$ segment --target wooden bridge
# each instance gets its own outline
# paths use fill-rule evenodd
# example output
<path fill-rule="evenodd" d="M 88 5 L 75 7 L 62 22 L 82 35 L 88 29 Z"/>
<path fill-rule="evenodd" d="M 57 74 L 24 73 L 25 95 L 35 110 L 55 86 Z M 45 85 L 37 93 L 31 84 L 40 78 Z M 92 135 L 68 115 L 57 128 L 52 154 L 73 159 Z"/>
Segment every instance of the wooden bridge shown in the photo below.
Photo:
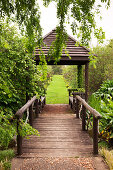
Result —
<path fill-rule="evenodd" d="M 73 97 L 69 95 L 69 100 L 70 106 L 68 105 L 45 105 L 45 97 L 41 97 L 38 100 L 35 96 L 22 107 L 22 108 L 18 110 L 16 114 L 17 122 L 17 129 L 18 133 L 17 140 L 17 154 L 24 158 L 29 157 L 76 157 L 90 155 L 94 154 L 98 154 L 98 119 L 101 118 L 100 114 L 95 110 L 88 105 L 83 98 L 82 99 L 83 95 L 76 93 L 73 93 Z M 18 128 L 20 120 L 25 112 L 29 107 L 29 123 L 40 132 L 40 136 L 30 136 L 30 139 L 22 139 L 22 138 L 19 133 Z M 86 130 L 86 110 L 88 110 L 91 112 L 89 113 L 93 115 L 93 139 L 90 138 Z M 80 111 L 82 114 L 82 116 L 80 116 Z M 81 95 L 82 97 L 80 97 L 79 95 Z"/>
<path fill-rule="evenodd" d="M 92 154 L 92 160 L 96 159 L 93 156 L 98 154 L 98 119 L 102 118 L 99 113 L 87 104 L 88 98 L 88 77 L 89 55 L 89 50 L 82 46 L 75 46 L 77 41 L 68 35 L 68 38 L 66 42 L 67 48 L 65 49 L 69 52 L 70 58 L 66 55 L 65 50 L 63 50 L 62 55 L 60 61 L 56 64 L 61 65 L 78 65 L 78 76 L 80 70 L 79 68 L 83 65 L 85 65 L 84 77 L 85 83 L 85 93 L 76 93 L 69 90 L 69 105 L 46 105 L 45 97 L 41 97 L 39 99 L 35 96 L 29 101 L 20 109 L 19 109 L 15 115 L 17 120 L 17 153 L 19 158 L 28 158 L 29 166 L 28 167 L 28 163 L 25 168 L 21 168 L 27 170 L 31 169 L 31 164 L 34 166 L 35 163 L 36 165 L 34 169 L 68 169 L 69 165 L 71 169 L 84 169 L 83 166 L 81 168 L 80 166 L 83 161 L 83 165 L 85 160 L 81 159 L 81 162 L 78 160 L 78 166 L 75 165 L 75 158 L 80 158 L 80 157 L 89 158 Z M 27 110 L 27 119 L 31 126 L 35 128 L 40 132 L 40 136 L 30 136 L 30 139 L 22 139 L 21 133 L 19 131 L 19 127 L 22 118 L 24 114 L 26 115 Z M 44 53 L 48 64 L 53 65 L 54 63 L 54 59 L 48 60 L 48 52 L 52 43 L 56 38 L 56 31 L 52 30 L 50 33 L 45 36 L 43 40 L 45 45 L 41 49 Z M 36 47 L 34 54 L 37 66 L 40 61 L 40 49 Z M 97 169 L 102 170 L 107 169 L 102 166 L 102 161 L 96 161 L 95 165 L 97 165 Z M 92 126 L 92 138 L 90 138 L 87 132 L 89 125 Z M 54 168 L 51 166 L 53 162 L 59 166 Z M 59 164 L 57 164 L 56 158 L 58 158 Z M 90 118 L 93 119 L 93 125 L 90 119 Z M 51 159 L 52 162 L 48 161 Z M 30 160 L 29 158 L 34 158 Z M 37 168 L 37 163 L 39 168 Z M 94 169 L 93 167 L 89 169 Z M 86 160 L 86 164 L 88 164 Z"/>

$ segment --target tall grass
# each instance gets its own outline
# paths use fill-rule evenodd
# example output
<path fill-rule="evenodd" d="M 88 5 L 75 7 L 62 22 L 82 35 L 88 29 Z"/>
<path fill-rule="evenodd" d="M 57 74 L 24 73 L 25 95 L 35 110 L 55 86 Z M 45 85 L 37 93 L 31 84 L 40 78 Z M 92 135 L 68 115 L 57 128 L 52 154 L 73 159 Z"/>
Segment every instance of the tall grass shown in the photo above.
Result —
<path fill-rule="evenodd" d="M 10 170 L 11 168 L 11 160 L 15 155 L 13 150 L 11 149 L 7 150 L 0 151 L 0 170 Z"/>
<path fill-rule="evenodd" d="M 110 169 L 111 170 L 113 170 L 113 151 L 109 151 L 108 149 L 104 148 L 103 147 L 100 151 L 101 154 L 104 158 Z"/>

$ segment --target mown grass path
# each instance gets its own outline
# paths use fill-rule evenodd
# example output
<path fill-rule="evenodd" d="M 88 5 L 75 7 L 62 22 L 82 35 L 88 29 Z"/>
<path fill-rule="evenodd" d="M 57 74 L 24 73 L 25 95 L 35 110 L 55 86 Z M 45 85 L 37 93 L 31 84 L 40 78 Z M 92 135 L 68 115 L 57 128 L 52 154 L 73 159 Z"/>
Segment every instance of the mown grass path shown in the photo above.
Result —
<path fill-rule="evenodd" d="M 65 82 L 64 81 L 63 76 L 61 75 L 54 75 L 51 82 L 50 81 L 50 85 L 48 86 L 46 98 L 46 103 L 49 104 L 68 104 L 68 93 Z"/>

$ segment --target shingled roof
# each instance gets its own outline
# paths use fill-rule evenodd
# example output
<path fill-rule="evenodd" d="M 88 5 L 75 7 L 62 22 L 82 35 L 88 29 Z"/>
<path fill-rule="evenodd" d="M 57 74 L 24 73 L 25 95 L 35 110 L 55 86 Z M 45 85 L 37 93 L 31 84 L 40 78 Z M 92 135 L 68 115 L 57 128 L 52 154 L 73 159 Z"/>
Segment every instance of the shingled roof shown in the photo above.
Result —
<path fill-rule="evenodd" d="M 68 38 L 66 43 L 67 47 L 66 50 L 68 51 L 69 55 L 71 58 L 71 59 L 67 56 L 66 55 L 65 50 L 62 51 L 62 55 L 60 61 L 59 60 L 58 65 L 76 65 L 81 64 L 83 65 L 89 61 L 89 50 L 82 46 L 75 46 L 76 42 L 76 40 L 70 36 L 68 34 Z M 46 57 L 47 63 L 51 65 L 55 64 L 54 63 L 54 60 L 48 61 L 48 57 L 47 57 L 49 49 L 50 49 L 51 44 L 56 38 L 56 31 L 55 29 L 50 32 L 43 38 L 43 43 L 44 41 L 45 46 L 42 46 L 42 49 Z M 36 60 L 37 65 L 39 62 L 40 49 L 36 48 L 35 51 L 34 56 L 35 54 Z"/>

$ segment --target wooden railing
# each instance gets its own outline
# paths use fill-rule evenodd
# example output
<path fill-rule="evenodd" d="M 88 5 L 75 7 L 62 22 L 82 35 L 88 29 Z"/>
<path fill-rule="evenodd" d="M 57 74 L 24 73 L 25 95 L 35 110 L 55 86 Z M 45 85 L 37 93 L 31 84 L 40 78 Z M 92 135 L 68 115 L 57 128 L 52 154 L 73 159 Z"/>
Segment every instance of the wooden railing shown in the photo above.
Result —
<path fill-rule="evenodd" d="M 99 131 L 98 126 L 98 120 L 102 118 L 102 116 L 97 111 L 87 104 L 87 103 L 83 98 L 78 95 L 76 94 L 78 93 L 73 93 L 73 104 L 75 104 L 76 110 L 75 108 L 76 117 L 79 118 L 80 116 L 80 112 L 83 112 L 82 113 L 82 117 L 81 115 L 82 123 L 82 130 L 85 131 L 86 129 L 86 110 L 88 110 L 93 117 L 93 152 L 94 154 L 98 154 L 98 129 Z M 79 106 L 82 105 L 82 107 Z M 79 110 L 81 109 L 81 111 Z"/>
<path fill-rule="evenodd" d="M 85 93 L 83 92 L 74 92 L 72 91 L 73 89 L 69 89 L 69 106 L 70 104 L 71 109 L 73 109 L 73 110 L 76 114 L 76 107 L 75 102 L 76 104 L 76 99 L 72 96 L 73 95 L 78 95 L 82 97 L 84 100 L 85 98 Z M 71 90 L 71 93 L 70 91 Z M 72 92 L 72 95 L 71 94 Z"/>
<path fill-rule="evenodd" d="M 34 116 L 33 109 L 33 104 L 35 104 L 35 117 L 38 117 L 38 115 L 41 111 L 45 104 L 45 97 L 42 97 L 41 95 L 40 99 L 36 99 L 38 98 L 35 96 L 30 100 L 21 108 L 16 112 L 15 117 L 17 120 L 17 154 L 20 155 L 22 154 L 22 136 L 20 134 L 19 130 L 19 126 L 21 119 L 22 119 L 25 112 L 26 111 L 29 109 L 29 113 L 28 120 L 29 118 L 29 123 L 32 127 L 33 123 Z"/>

